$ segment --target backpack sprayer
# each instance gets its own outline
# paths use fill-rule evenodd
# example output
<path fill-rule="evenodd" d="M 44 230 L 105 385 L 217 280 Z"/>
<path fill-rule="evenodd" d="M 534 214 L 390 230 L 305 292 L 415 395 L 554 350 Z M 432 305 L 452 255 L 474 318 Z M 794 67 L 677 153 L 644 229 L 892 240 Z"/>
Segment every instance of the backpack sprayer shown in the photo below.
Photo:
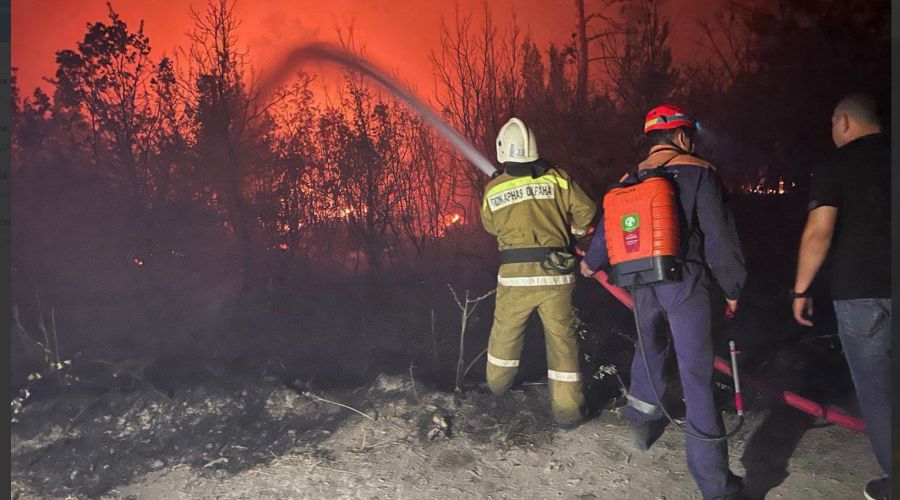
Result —
<path fill-rule="evenodd" d="M 618 287 L 626 288 L 681 281 L 681 266 L 677 260 L 680 242 L 678 211 L 674 188 L 663 167 L 651 170 L 639 171 L 631 177 L 638 179 L 632 183 L 620 182 L 608 192 L 603 201 L 608 252 L 612 267 L 609 280 Z"/>
<path fill-rule="evenodd" d="M 611 266 L 610 281 L 617 286 L 630 289 L 633 297 L 635 288 L 682 281 L 681 264 L 678 259 L 680 245 L 679 214 L 675 190 L 664 164 L 654 169 L 640 170 L 616 185 L 605 195 L 603 202 L 607 248 Z M 666 409 L 649 368 L 640 326 L 637 303 L 635 299 L 633 310 L 635 324 L 640 351 L 651 387 L 666 418 L 685 434 L 698 440 L 712 442 L 726 440 L 736 434 L 744 425 L 743 403 L 737 365 L 737 352 L 734 341 L 729 342 L 735 393 L 735 404 L 740 421 L 733 430 L 721 436 L 695 434 L 675 420 Z"/>

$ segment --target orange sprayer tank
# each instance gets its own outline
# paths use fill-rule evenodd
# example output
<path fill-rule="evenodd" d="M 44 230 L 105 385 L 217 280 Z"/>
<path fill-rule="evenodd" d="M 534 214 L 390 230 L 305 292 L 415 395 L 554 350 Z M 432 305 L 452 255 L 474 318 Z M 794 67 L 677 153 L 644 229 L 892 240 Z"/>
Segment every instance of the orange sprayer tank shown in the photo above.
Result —
<path fill-rule="evenodd" d="M 677 260 L 680 244 L 678 208 L 674 185 L 660 172 L 641 172 L 642 179 L 637 183 L 613 188 L 604 196 L 605 229 L 607 248 L 612 268 L 609 279 L 619 287 L 645 286 L 681 280 L 681 269 Z"/>

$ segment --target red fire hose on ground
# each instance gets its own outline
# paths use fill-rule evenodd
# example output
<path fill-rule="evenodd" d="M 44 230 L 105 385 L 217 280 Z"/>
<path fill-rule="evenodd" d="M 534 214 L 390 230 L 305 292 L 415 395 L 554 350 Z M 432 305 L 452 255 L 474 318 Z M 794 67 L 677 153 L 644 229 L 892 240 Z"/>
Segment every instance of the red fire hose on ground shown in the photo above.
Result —
<path fill-rule="evenodd" d="M 783 391 L 746 375 L 741 375 L 742 382 L 767 395 L 781 401 L 794 408 L 829 422 L 861 433 L 865 433 L 865 424 L 861 419 L 850 416 L 832 407 L 827 407 L 803 397 L 791 391 Z M 608 275 L 603 271 L 598 271 L 593 277 L 617 299 L 631 310 L 634 306 L 632 298 L 627 291 L 608 282 Z M 727 376 L 733 376 L 732 366 L 727 361 L 716 355 L 714 361 L 714 368 Z"/>

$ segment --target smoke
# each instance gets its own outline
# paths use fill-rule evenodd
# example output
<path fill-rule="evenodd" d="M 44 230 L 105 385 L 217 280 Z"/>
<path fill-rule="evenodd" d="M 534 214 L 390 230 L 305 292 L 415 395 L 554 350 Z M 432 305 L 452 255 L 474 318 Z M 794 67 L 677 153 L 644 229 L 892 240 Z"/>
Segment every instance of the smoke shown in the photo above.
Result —
<path fill-rule="evenodd" d="M 264 103 L 278 87 L 306 62 L 320 60 L 336 63 L 364 74 L 373 79 L 394 95 L 408 104 L 418 115 L 432 126 L 459 152 L 474 165 L 488 176 L 493 176 L 496 170 L 492 163 L 458 132 L 444 121 L 427 105 L 397 82 L 367 60 L 360 58 L 338 46 L 326 43 L 312 43 L 295 48 L 288 55 L 261 84 L 260 101 Z"/>
<path fill-rule="evenodd" d="M 730 170 L 741 158 L 745 159 L 757 156 L 752 151 L 748 151 L 744 145 L 729 135 L 710 127 L 702 125 L 698 122 L 696 128 L 696 136 L 698 140 L 696 145 L 697 151 L 702 157 L 713 162 L 721 169 Z"/>

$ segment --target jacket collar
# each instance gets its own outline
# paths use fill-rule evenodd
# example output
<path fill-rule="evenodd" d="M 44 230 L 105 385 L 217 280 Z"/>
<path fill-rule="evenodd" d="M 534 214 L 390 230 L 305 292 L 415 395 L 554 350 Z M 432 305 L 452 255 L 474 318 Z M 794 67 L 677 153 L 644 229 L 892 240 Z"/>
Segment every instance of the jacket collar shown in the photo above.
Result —
<path fill-rule="evenodd" d="M 504 173 L 514 177 L 522 177 L 528 175 L 534 178 L 540 177 L 549 170 L 553 168 L 551 164 L 541 158 L 532 162 L 520 163 L 508 162 L 504 164 Z"/>
<path fill-rule="evenodd" d="M 649 156 L 639 164 L 639 169 L 655 168 L 667 163 L 676 157 L 685 154 L 682 150 L 670 145 L 656 145 L 651 148 Z"/>

